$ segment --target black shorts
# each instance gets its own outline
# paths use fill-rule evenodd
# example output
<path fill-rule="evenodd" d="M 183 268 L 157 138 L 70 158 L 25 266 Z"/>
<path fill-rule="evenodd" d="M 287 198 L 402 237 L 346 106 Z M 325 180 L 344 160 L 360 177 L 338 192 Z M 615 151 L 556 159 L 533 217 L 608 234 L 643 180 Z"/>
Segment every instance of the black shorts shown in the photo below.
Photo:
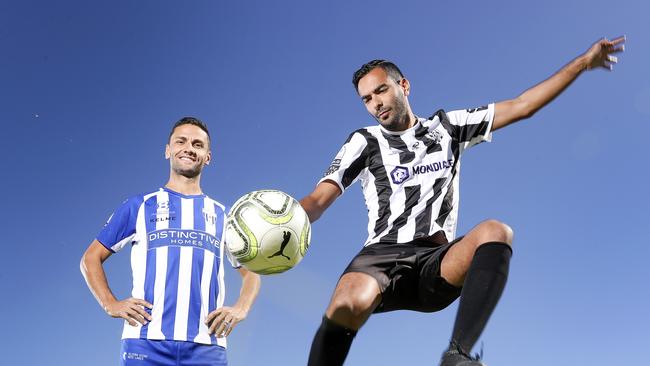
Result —
<path fill-rule="evenodd" d="M 411 310 L 423 312 L 433 312 L 441 310 L 448 306 L 460 295 L 461 289 L 451 285 L 440 276 L 441 261 L 448 249 L 463 237 L 460 237 L 450 243 L 434 246 L 429 242 L 417 241 L 401 244 L 372 244 L 363 248 L 353 259 L 343 273 L 356 272 L 366 273 L 376 279 L 379 285 L 382 297 L 382 301 L 374 312 L 377 313 L 398 310 Z"/>

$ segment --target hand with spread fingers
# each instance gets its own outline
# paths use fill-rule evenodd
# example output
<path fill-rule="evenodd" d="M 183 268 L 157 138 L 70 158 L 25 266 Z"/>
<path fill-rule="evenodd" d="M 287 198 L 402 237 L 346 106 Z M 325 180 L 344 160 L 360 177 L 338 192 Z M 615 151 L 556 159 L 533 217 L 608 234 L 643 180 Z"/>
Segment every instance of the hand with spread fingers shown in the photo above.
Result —
<path fill-rule="evenodd" d="M 132 297 L 121 301 L 115 301 L 107 304 L 104 308 L 107 314 L 115 318 L 124 318 L 131 326 L 135 326 L 139 323 L 145 326 L 151 319 L 151 315 L 144 308 L 152 309 L 153 305 L 143 299 L 132 298 Z"/>
<path fill-rule="evenodd" d="M 247 312 L 237 307 L 229 307 L 225 306 L 211 312 L 207 317 L 206 324 L 209 328 L 209 334 L 214 334 L 219 338 L 228 336 L 237 324 L 245 319 L 247 315 Z"/>
<path fill-rule="evenodd" d="M 600 67 L 604 68 L 608 70 L 613 70 L 613 65 L 617 63 L 618 58 L 613 55 L 624 51 L 624 43 L 626 40 L 625 36 L 621 36 L 611 41 L 605 38 L 602 39 L 593 44 L 591 48 L 584 54 L 587 62 L 586 67 L 589 70 Z"/>

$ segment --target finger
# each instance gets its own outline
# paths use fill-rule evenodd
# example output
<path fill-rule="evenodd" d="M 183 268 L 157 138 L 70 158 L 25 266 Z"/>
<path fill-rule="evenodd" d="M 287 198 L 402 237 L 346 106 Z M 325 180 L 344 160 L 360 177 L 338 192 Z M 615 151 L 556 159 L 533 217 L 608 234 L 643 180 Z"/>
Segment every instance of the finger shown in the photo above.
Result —
<path fill-rule="evenodd" d="M 219 308 L 209 313 L 207 317 L 206 318 L 206 322 L 205 320 L 206 325 L 213 321 L 213 319 L 214 319 L 222 313 L 222 308 Z"/>
<path fill-rule="evenodd" d="M 609 54 L 613 54 L 617 53 L 624 52 L 624 46 L 620 46 L 622 47 L 612 48 L 608 49 L 607 52 Z"/>
<path fill-rule="evenodd" d="M 626 36 L 624 35 L 622 36 L 620 36 L 610 41 L 610 42 L 612 45 L 616 45 L 622 43 L 626 41 Z"/>
<path fill-rule="evenodd" d="M 212 322 L 209 327 L 209 332 L 212 334 L 219 334 L 220 328 L 221 328 L 224 317 L 224 315 L 223 314 L 219 314 Z"/>
<path fill-rule="evenodd" d="M 148 321 L 150 321 L 152 318 L 150 314 L 140 306 L 136 305 L 137 306 L 132 307 L 132 310 L 135 311 L 138 315 L 142 317 Z"/>
<path fill-rule="evenodd" d="M 137 324 L 136 320 L 131 317 L 127 312 L 121 312 L 118 314 L 120 318 L 122 318 L 128 322 L 130 326 L 136 327 L 137 325 Z"/>
<path fill-rule="evenodd" d="M 136 307 L 128 309 L 124 312 L 132 319 L 145 326 L 148 322 L 146 318 L 142 315 L 138 313 L 138 308 L 136 305 Z"/>
<path fill-rule="evenodd" d="M 153 307 L 154 306 L 150 303 L 142 299 L 137 299 L 135 298 L 133 299 L 136 304 L 143 306 L 147 308 L 152 309 Z"/>

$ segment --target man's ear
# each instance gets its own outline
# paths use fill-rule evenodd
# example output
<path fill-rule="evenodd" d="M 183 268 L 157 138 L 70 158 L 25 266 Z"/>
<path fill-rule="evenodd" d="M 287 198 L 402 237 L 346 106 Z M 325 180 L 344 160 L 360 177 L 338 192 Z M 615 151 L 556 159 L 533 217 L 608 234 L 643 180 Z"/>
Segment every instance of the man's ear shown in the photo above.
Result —
<path fill-rule="evenodd" d="M 209 165 L 211 160 L 211 151 L 209 151 L 206 156 L 205 165 Z"/>
<path fill-rule="evenodd" d="M 400 87 L 401 87 L 403 91 L 405 96 L 408 96 L 410 93 L 410 83 L 407 78 L 402 78 L 402 80 L 400 82 Z"/>
<path fill-rule="evenodd" d="M 168 160 L 170 159 L 171 155 L 171 153 L 169 144 L 166 144 L 165 151 L 165 159 Z"/>

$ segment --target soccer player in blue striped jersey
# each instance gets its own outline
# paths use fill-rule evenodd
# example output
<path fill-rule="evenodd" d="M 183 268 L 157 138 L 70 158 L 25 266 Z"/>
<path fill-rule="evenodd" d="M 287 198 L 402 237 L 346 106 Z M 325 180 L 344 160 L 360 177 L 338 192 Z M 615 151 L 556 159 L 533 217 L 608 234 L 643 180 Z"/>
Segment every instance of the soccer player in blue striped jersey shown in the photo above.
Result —
<path fill-rule="evenodd" d="M 260 285 L 259 275 L 248 271 L 237 263 L 224 248 L 223 238 L 226 211 L 224 205 L 206 196 L 201 189 L 200 180 L 202 169 L 211 161 L 210 138 L 207 127 L 198 118 L 186 117 L 177 122 L 172 129 L 164 155 L 170 162 L 170 177 L 165 186 L 152 192 L 131 197 L 118 207 L 83 255 L 81 262 L 81 270 L 92 293 L 109 316 L 124 319 L 120 357 L 120 365 L 227 365 L 226 350 L 226 338 L 238 323 L 245 319 L 259 291 Z M 104 261 L 127 245 L 131 245 L 131 263 L 133 279 L 132 296 L 119 301 L 110 290 L 103 266 Z M 232 307 L 224 306 L 224 253 L 243 278 L 239 299 Z"/>

